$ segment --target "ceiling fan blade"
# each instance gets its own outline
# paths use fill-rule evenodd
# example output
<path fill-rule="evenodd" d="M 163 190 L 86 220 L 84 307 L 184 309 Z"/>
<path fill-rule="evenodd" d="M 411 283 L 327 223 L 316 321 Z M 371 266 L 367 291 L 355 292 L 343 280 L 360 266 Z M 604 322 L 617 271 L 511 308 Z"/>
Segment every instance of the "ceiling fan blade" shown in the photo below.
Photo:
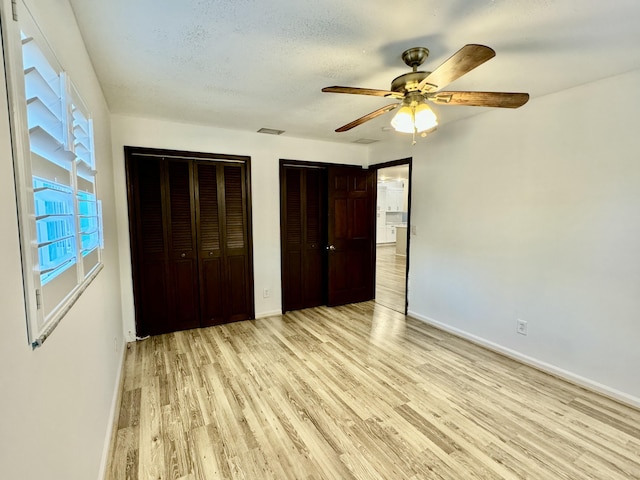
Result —
<path fill-rule="evenodd" d="M 467 44 L 458 51 L 420 82 L 418 86 L 418 90 L 434 91 L 442 88 L 495 56 L 495 51 L 489 47 L 483 45 L 471 44 Z"/>
<path fill-rule="evenodd" d="M 372 89 L 352 87 L 333 86 L 331 87 L 326 87 L 322 89 L 322 92 L 333 93 L 355 94 L 364 95 L 368 95 L 386 97 L 402 98 L 403 94 L 396 92 L 385 90 Z"/>
<path fill-rule="evenodd" d="M 396 108 L 401 104 L 399 103 L 395 103 L 383 107 L 359 118 L 335 130 L 337 132 L 342 132 L 347 131 L 372 119 Z"/>
<path fill-rule="evenodd" d="M 517 108 L 525 104 L 529 99 L 529 93 L 484 92 L 467 91 L 459 92 L 449 91 L 451 92 L 440 91 L 432 94 L 428 94 L 427 97 L 430 101 L 439 104 L 477 106 L 507 108 Z"/>

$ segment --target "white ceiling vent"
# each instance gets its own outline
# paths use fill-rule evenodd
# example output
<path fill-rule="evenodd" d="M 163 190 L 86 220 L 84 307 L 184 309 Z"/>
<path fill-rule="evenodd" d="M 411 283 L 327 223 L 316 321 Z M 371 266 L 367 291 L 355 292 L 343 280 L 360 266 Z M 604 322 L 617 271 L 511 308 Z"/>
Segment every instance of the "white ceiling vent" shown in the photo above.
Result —
<path fill-rule="evenodd" d="M 353 143 L 360 144 L 365 144 L 363 145 L 374 143 L 378 141 L 378 140 L 363 138 L 351 142 Z"/>

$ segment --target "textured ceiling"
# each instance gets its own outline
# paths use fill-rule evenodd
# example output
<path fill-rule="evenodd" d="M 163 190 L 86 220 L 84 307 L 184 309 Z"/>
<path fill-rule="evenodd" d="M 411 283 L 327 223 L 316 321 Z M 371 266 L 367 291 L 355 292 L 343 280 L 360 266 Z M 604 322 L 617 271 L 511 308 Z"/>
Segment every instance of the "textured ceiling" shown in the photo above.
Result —
<path fill-rule="evenodd" d="M 284 135 L 349 142 L 364 138 L 386 141 L 407 137 L 388 129 L 391 112 L 345 133 L 334 133 L 335 128 L 391 102 L 387 98 L 321 93 L 321 87 L 336 85 L 388 89 L 393 78 L 410 70 L 401 60 L 401 53 L 409 47 L 424 46 L 432 52 L 421 69 L 431 71 L 466 43 L 485 44 L 495 49 L 498 56 L 451 84 L 446 90 L 524 91 L 534 98 L 640 67 L 640 2 L 633 0 L 349 0 L 70 0 L 112 113 L 164 118 L 178 121 L 254 131 L 264 127 L 286 130 Z M 442 124 L 488 110 L 480 107 L 433 106 Z M 526 106 L 518 110 L 502 110 L 503 115 L 521 115 Z M 593 102 L 606 101 L 606 91 Z"/>

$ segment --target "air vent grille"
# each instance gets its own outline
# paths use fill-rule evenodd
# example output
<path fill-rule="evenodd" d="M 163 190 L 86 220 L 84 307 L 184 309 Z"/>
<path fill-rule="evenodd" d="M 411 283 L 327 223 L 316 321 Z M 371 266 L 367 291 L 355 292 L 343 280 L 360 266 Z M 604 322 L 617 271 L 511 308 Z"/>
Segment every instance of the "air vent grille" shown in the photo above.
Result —
<path fill-rule="evenodd" d="M 261 128 L 256 132 L 260 133 L 274 135 L 280 135 L 284 133 L 284 130 L 273 129 L 269 128 Z"/>

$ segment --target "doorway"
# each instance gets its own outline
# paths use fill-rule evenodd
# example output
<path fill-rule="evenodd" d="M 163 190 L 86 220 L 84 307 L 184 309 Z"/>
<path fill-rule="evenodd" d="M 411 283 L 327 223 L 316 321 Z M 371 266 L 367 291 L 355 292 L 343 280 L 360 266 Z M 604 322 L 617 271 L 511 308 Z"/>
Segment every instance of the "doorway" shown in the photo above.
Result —
<path fill-rule="evenodd" d="M 377 191 L 376 214 L 376 228 L 375 301 L 379 304 L 404 314 L 407 314 L 407 295 L 408 275 L 410 216 L 411 158 L 376 165 L 369 167 L 377 171 L 376 185 Z"/>

